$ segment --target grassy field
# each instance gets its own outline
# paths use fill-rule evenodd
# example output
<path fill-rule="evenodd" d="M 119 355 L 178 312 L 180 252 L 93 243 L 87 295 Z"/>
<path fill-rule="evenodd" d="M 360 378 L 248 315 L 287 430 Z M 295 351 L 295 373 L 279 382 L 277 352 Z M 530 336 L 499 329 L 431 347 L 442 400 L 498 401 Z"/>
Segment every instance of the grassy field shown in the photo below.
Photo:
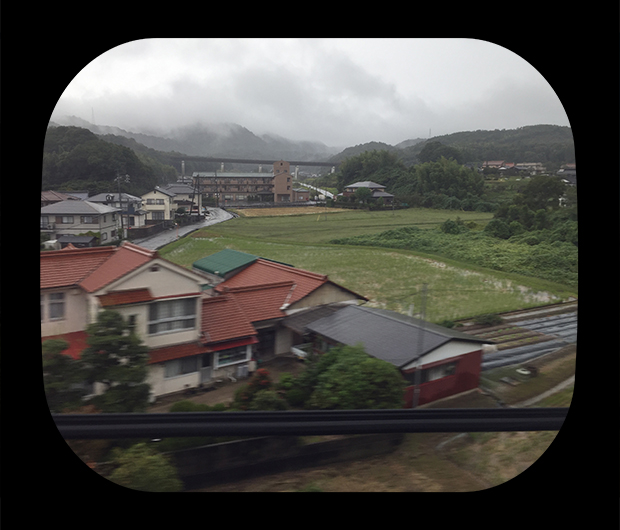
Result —
<path fill-rule="evenodd" d="M 288 215 L 284 218 L 275 214 L 277 209 L 265 209 L 264 212 L 272 212 L 273 216 L 256 218 L 238 218 L 215 227 L 220 234 L 284 242 L 326 243 L 332 239 L 379 233 L 386 230 L 408 226 L 417 226 L 421 228 L 435 228 L 449 218 L 454 220 L 458 216 L 466 223 L 472 221 L 479 224 L 482 229 L 493 217 L 493 213 L 467 212 L 456 212 L 452 210 L 439 210 L 418 208 L 390 211 L 376 211 L 356 210 L 340 211 L 336 209 L 326 209 L 327 213 Z M 281 210 L 290 211 L 289 207 Z"/>
<path fill-rule="evenodd" d="M 412 209 L 392 212 L 349 211 L 342 213 L 280 217 L 238 218 L 197 231 L 161 249 L 162 257 L 189 268 L 196 260 L 224 249 L 229 248 L 290 264 L 296 267 L 327 275 L 333 281 L 370 299 L 370 305 L 406 313 L 413 303 L 413 313 L 421 311 L 421 287 L 427 283 L 426 319 L 435 322 L 523 308 L 576 296 L 575 290 L 553 282 L 496 271 L 447 259 L 439 256 L 404 250 L 326 244 L 333 238 L 377 232 L 404 226 L 436 227 L 448 218 L 455 219 L 455 211 Z M 473 221 L 483 226 L 493 215 L 474 212 L 458 212 L 465 222 Z"/>

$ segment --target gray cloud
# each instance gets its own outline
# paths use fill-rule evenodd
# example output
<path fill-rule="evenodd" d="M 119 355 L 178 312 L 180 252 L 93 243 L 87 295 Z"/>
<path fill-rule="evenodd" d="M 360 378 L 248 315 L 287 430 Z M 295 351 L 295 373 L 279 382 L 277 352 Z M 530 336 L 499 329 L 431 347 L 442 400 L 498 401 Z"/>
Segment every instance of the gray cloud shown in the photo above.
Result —
<path fill-rule="evenodd" d="M 134 129 L 166 130 L 192 123 L 235 122 L 259 134 L 269 132 L 296 140 L 318 140 L 330 145 L 351 145 L 375 140 L 394 144 L 409 138 L 426 137 L 431 127 L 433 136 L 463 130 L 510 128 L 539 123 L 569 124 L 562 104 L 544 78 L 524 60 L 504 48 L 480 41 L 451 39 L 445 40 L 285 40 L 262 39 L 178 40 L 151 39 L 120 46 L 95 59 L 77 75 L 57 104 L 54 115 L 74 115 L 90 121 L 93 109 L 98 124 Z"/>

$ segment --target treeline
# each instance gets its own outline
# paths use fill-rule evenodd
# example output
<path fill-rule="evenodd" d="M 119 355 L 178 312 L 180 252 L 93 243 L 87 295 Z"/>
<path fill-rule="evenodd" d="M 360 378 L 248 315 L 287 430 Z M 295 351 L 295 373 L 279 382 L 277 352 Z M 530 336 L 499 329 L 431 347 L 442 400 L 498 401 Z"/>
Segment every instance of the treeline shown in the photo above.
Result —
<path fill-rule="evenodd" d="M 340 193 L 348 185 L 358 181 L 372 181 L 386 186 L 386 191 L 395 195 L 397 202 L 416 207 L 420 207 L 491 212 L 499 205 L 484 199 L 484 177 L 475 170 L 463 166 L 452 158 L 448 159 L 438 152 L 435 160 L 412 166 L 406 167 L 395 151 L 365 151 L 357 156 L 346 159 L 339 167 L 338 171 L 320 180 L 318 186 L 336 187 Z"/>
<path fill-rule="evenodd" d="M 115 178 L 120 175 L 130 175 L 129 183 L 123 183 L 122 191 L 138 196 L 149 191 L 156 185 L 162 185 L 176 180 L 176 171 L 172 166 L 164 164 L 145 154 L 138 154 L 128 147 L 107 142 L 86 129 L 75 127 L 52 127 L 47 130 L 44 144 L 42 170 L 42 189 L 88 190 L 90 195 L 117 190 Z"/>
<path fill-rule="evenodd" d="M 483 130 L 459 132 L 435 137 L 428 141 L 403 149 L 400 156 L 406 165 L 424 162 L 421 152 L 429 143 L 438 143 L 457 150 L 459 154 L 452 157 L 463 163 L 478 163 L 488 160 L 505 160 L 511 162 L 539 162 L 546 166 L 549 171 L 557 171 L 562 164 L 575 162 L 574 141 L 571 128 L 566 126 L 546 125 L 537 125 L 505 130 Z"/>

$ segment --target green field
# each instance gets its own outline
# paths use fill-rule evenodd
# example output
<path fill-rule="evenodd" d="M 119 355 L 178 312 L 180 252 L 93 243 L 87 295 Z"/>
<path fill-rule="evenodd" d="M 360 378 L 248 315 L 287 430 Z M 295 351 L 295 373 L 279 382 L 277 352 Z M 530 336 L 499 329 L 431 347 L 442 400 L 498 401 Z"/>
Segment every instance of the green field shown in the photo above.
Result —
<path fill-rule="evenodd" d="M 413 313 L 421 311 L 421 287 L 427 283 L 426 319 L 433 322 L 465 318 L 481 314 L 512 310 L 560 301 L 576 294 L 576 289 L 541 279 L 496 271 L 448 259 L 441 256 L 403 250 L 330 244 L 325 242 L 335 238 L 378 233 L 389 229 L 415 225 L 421 228 L 434 228 L 447 219 L 456 217 L 454 211 L 411 209 L 392 212 L 355 211 L 316 216 L 238 218 L 197 231 L 161 249 L 160 256 L 189 268 L 194 261 L 225 248 L 230 248 L 287 263 L 300 268 L 328 275 L 331 280 L 369 298 L 370 305 L 406 313 L 413 303 Z M 482 227 L 492 218 L 492 214 L 473 212 L 457 212 L 465 222 L 472 221 Z"/>

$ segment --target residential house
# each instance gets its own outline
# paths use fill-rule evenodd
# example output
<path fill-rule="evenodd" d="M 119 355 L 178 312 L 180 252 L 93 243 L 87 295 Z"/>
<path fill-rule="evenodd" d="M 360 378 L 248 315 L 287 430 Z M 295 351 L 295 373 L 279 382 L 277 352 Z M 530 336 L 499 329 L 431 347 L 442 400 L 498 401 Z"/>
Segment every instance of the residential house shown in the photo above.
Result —
<path fill-rule="evenodd" d="M 310 190 L 306 188 L 293 188 L 293 196 L 292 200 L 295 202 L 301 202 L 308 201 L 310 198 Z"/>
<path fill-rule="evenodd" d="M 187 214 L 203 214 L 202 203 L 202 195 L 195 190 L 191 185 L 177 182 L 177 183 L 168 184 L 161 189 L 163 189 L 174 194 L 172 198 L 172 207 L 174 211 L 178 210 L 180 208 L 184 208 Z"/>
<path fill-rule="evenodd" d="M 173 219 L 176 208 L 173 202 L 173 198 L 175 197 L 175 193 L 156 186 L 153 190 L 142 195 L 142 208 L 147 211 L 146 218 L 146 224 L 153 224 L 165 221 L 169 221 Z"/>
<path fill-rule="evenodd" d="M 148 381 L 151 385 L 153 397 L 197 385 L 200 381 L 201 355 L 208 352 L 206 340 L 203 344 L 203 298 L 209 296 L 209 290 L 202 276 L 161 258 L 156 253 L 125 241 L 119 248 L 112 246 L 76 249 L 72 247 L 40 254 L 41 278 L 41 339 L 62 338 L 71 344 L 66 353 L 77 359 L 86 345 L 86 327 L 96 321 L 98 312 L 103 309 L 114 309 L 122 315 L 150 350 Z"/>
<path fill-rule="evenodd" d="M 142 198 L 125 193 L 101 193 L 89 198 L 88 201 L 117 208 L 122 211 L 121 218 L 124 230 L 146 226 L 146 217 L 147 211 L 142 208 Z"/>
<path fill-rule="evenodd" d="M 527 171 L 531 175 L 538 175 L 546 173 L 546 167 L 541 163 L 538 162 L 534 163 L 517 163 L 516 168 L 521 171 Z"/>
<path fill-rule="evenodd" d="M 392 204 L 394 197 L 394 195 L 385 192 L 385 186 L 369 181 L 363 181 L 350 184 L 345 186 L 342 196 L 347 197 L 354 196 L 357 190 L 361 188 L 367 188 L 372 192 L 371 199 L 376 200 L 382 198 L 385 204 Z"/>
<path fill-rule="evenodd" d="M 83 200 L 76 196 L 63 192 L 59 192 L 51 190 L 47 191 L 41 191 L 41 207 L 47 206 L 47 205 L 67 200 Z"/>
<path fill-rule="evenodd" d="M 572 186 L 576 186 L 577 183 L 576 178 L 576 164 L 572 163 L 573 164 L 566 164 L 562 165 L 560 169 L 557 171 L 556 175 L 560 177 L 562 181 Z"/>
<path fill-rule="evenodd" d="M 287 316 L 307 308 L 333 304 L 355 304 L 368 299 L 329 280 L 327 276 L 310 272 L 285 264 L 230 250 L 225 250 L 193 263 L 194 270 L 205 274 L 216 293 L 228 295 L 236 301 L 249 321 L 257 332 L 256 358 L 265 360 L 281 354 L 289 354 L 295 339 L 293 330 L 285 326 L 283 321 Z"/>
<path fill-rule="evenodd" d="M 484 161 L 482 164 L 482 168 L 485 169 L 485 168 L 492 169 L 499 169 L 503 167 L 504 167 L 505 161 L 503 160 L 495 160 L 491 161 Z"/>
<path fill-rule="evenodd" d="M 416 392 L 418 405 L 424 404 L 478 388 L 483 346 L 493 341 L 484 341 L 463 333 L 389 311 L 359 306 L 348 306 L 322 318 L 306 324 L 305 328 L 318 352 L 325 352 L 335 346 L 343 344 L 353 346 L 361 343 L 370 356 L 386 361 L 398 368 L 408 383 L 405 393 L 405 406 L 411 408 Z"/>
<path fill-rule="evenodd" d="M 96 321 L 99 310 L 110 309 L 118 311 L 150 350 L 148 381 L 151 386 L 153 398 L 210 383 L 212 379 L 245 374 L 252 355 L 263 359 L 290 352 L 293 335 L 291 330 L 280 325 L 286 315 L 301 308 L 341 301 L 352 303 L 366 299 L 329 281 L 327 277 L 253 256 L 246 258 L 247 268 L 238 268 L 236 274 L 222 281 L 213 290 L 211 278 L 162 259 L 157 253 L 128 242 L 116 247 L 75 248 L 72 244 L 61 250 L 40 253 L 41 340 L 60 338 L 71 344 L 66 353 L 76 359 L 87 346 L 86 326 Z"/>
<path fill-rule="evenodd" d="M 215 287 L 216 292 L 225 293 L 235 298 L 258 333 L 258 343 L 256 349 L 256 357 L 260 360 L 266 360 L 278 355 L 289 354 L 294 343 L 294 336 L 292 330 L 284 325 L 284 318 L 306 308 L 339 303 L 355 304 L 368 299 L 332 282 L 326 276 L 265 260 L 259 259 L 239 273 Z"/>
<path fill-rule="evenodd" d="M 41 208 L 40 226 L 41 232 L 49 234 L 50 239 L 54 240 L 63 235 L 78 235 L 93 232 L 98 234 L 99 243 L 110 243 L 119 237 L 118 225 L 120 220 L 120 209 L 84 200 L 73 200 L 69 199 L 47 205 Z"/>

